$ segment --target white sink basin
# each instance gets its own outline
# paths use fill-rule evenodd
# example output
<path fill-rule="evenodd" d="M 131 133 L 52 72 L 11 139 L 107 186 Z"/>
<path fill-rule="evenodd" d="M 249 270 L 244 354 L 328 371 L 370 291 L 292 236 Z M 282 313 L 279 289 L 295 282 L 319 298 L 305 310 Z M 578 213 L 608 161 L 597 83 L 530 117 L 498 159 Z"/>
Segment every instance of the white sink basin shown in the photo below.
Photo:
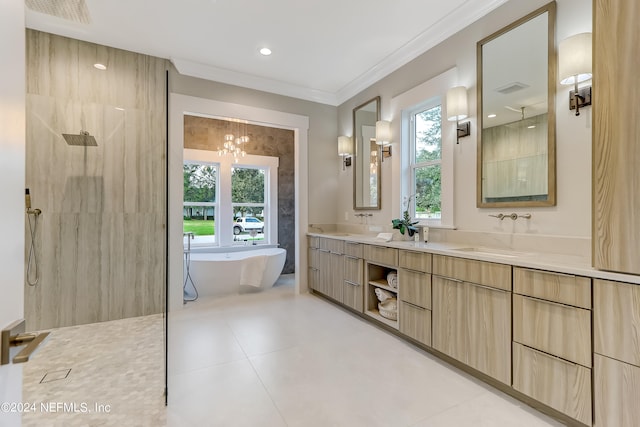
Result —
<path fill-rule="evenodd" d="M 516 252 L 506 250 L 494 249 L 490 248 L 472 247 L 466 247 L 464 248 L 457 248 L 453 250 L 457 251 L 471 253 L 481 255 L 497 256 L 507 258 L 515 258 L 524 254 Z"/>

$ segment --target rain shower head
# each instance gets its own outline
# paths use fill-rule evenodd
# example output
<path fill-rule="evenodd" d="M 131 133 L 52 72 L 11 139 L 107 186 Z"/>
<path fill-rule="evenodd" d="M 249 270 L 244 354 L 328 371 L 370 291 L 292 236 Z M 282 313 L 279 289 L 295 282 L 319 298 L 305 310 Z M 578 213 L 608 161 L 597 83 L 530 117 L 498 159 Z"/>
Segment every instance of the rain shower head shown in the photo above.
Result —
<path fill-rule="evenodd" d="M 80 131 L 80 134 L 62 134 L 63 138 L 64 138 L 68 145 L 77 146 L 98 146 L 94 136 L 92 136 L 86 131 Z"/>

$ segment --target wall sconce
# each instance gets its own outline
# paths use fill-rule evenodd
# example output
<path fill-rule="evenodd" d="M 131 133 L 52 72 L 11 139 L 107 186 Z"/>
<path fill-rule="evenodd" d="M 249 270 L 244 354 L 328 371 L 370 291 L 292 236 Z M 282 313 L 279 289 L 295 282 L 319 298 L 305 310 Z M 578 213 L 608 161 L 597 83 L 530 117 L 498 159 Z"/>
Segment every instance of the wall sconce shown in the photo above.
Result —
<path fill-rule="evenodd" d="M 580 33 L 563 40 L 559 45 L 558 55 L 559 57 L 559 72 L 560 84 L 567 85 L 574 85 L 574 90 L 570 92 L 570 110 L 575 109 L 576 111 L 575 115 L 578 116 L 580 107 L 584 107 L 592 104 L 592 90 L 591 86 L 578 89 L 578 83 L 586 81 L 592 78 L 592 33 Z"/>
<path fill-rule="evenodd" d="M 383 163 L 385 157 L 390 157 L 392 153 L 390 144 L 392 143 L 391 139 L 391 122 L 382 120 L 376 122 L 376 136 L 375 140 L 377 145 L 380 146 L 381 154 L 381 159 Z"/>
<path fill-rule="evenodd" d="M 346 136 L 338 136 L 338 155 L 342 157 L 343 169 L 344 171 L 346 166 L 351 166 L 351 154 L 353 153 L 352 146 L 352 142 L 350 137 Z"/>
<path fill-rule="evenodd" d="M 468 117 L 467 94 L 467 89 L 463 86 L 458 86 L 448 89 L 446 96 L 447 120 L 456 122 L 456 143 L 459 144 L 459 138 L 469 136 L 470 134 L 470 122 L 467 122 L 460 124 L 459 121 Z"/>

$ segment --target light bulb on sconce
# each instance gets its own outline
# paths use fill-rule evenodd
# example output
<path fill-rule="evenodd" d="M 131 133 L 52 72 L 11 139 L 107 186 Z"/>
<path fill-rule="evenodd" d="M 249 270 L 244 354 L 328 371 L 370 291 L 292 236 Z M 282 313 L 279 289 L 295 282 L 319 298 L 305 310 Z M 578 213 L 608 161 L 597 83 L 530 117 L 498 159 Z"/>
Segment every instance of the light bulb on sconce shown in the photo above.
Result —
<path fill-rule="evenodd" d="M 346 166 L 351 166 L 351 156 L 353 152 L 353 147 L 351 138 L 347 136 L 338 136 L 338 155 L 342 157 L 343 169 L 344 171 Z"/>
<path fill-rule="evenodd" d="M 591 86 L 579 88 L 577 84 L 592 79 L 592 33 L 580 33 L 563 40 L 559 45 L 558 54 L 559 64 L 558 68 L 559 72 L 560 84 L 567 85 L 574 85 L 574 90 L 570 92 L 570 109 L 576 109 L 576 116 L 580 115 L 580 108 L 587 106 L 592 104 L 592 95 Z"/>
<path fill-rule="evenodd" d="M 447 120 L 456 122 L 456 143 L 459 144 L 459 138 L 469 136 L 470 134 L 470 122 L 459 123 L 459 120 L 462 120 L 468 117 L 467 90 L 464 86 L 451 87 L 447 92 L 446 97 Z"/>
<path fill-rule="evenodd" d="M 384 162 L 384 157 L 390 157 L 392 154 L 390 145 L 392 141 L 391 122 L 382 120 L 376 122 L 376 129 L 375 140 L 376 144 L 380 147 L 381 155 L 381 161 Z"/>

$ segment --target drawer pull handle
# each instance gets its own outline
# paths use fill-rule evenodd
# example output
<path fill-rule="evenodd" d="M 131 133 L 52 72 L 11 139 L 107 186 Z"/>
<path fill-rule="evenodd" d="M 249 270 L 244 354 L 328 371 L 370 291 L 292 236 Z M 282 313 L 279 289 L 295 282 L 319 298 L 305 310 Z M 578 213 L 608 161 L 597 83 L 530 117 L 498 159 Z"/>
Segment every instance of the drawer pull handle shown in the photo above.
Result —
<path fill-rule="evenodd" d="M 360 260 L 361 258 L 355 256 L 345 255 L 345 259 L 346 258 L 354 260 Z"/>
<path fill-rule="evenodd" d="M 536 302 L 545 303 L 551 305 L 558 306 L 565 309 L 576 309 L 587 310 L 585 309 L 584 309 L 568 305 L 556 302 L 538 298 L 525 295 L 521 295 L 524 299 L 528 299 Z"/>
<path fill-rule="evenodd" d="M 442 276 L 436 275 L 435 276 L 444 280 L 459 283 L 464 283 L 464 281 L 462 280 L 449 277 Z"/>
<path fill-rule="evenodd" d="M 497 291 L 507 293 L 511 292 L 511 291 L 500 288 L 492 287 L 478 284 L 470 282 L 467 282 L 471 285 L 476 287 L 493 291 Z"/>
<path fill-rule="evenodd" d="M 422 275 L 425 275 L 426 273 L 426 272 L 409 268 L 403 267 L 401 267 L 401 270 Z"/>
<path fill-rule="evenodd" d="M 576 277 L 575 275 L 553 272 L 548 272 L 546 271 L 519 267 L 520 270 L 534 274 L 541 274 L 546 275 L 557 276 L 575 279 Z"/>
<path fill-rule="evenodd" d="M 564 363 L 575 367 L 581 366 L 583 366 L 579 364 L 548 353 L 539 350 L 519 343 L 521 345 L 534 352 L 554 359 Z"/>
<path fill-rule="evenodd" d="M 412 303 L 402 300 L 403 304 L 406 304 L 412 307 L 423 311 L 428 310 L 425 308 Z"/>
<path fill-rule="evenodd" d="M 345 280 L 345 283 L 349 285 L 357 287 L 362 285 L 358 284 L 360 283 L 356 283 L 351 281 Z"/>

